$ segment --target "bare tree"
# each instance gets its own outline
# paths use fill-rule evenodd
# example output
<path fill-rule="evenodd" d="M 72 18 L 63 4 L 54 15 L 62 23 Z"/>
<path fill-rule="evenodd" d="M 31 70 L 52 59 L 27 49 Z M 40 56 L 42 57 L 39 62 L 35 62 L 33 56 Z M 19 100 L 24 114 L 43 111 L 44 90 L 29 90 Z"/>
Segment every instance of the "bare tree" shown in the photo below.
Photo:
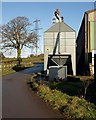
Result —
<path fill-rule="evenodd" d="M 31 23 L 30 23 L 28 18 L 26 17 L 18 17 L 8 22 L 7 24 L 3 25 L 1 29 L 2 33 L 2 42 L 1 46 L 2 44 L 2 50 L 3 48 L 6 52 L 7 51 L 11 49 L 16 49 L 17 51 L 17 58 L 19 62 L 20 65 L 21 55 L 21 51 L 24 46 L 29 48 L 33 48 L 34 47 L 36 43 L 37 35 L 34 33 L 32 33 L 29 26 L 31 26 Z"/>

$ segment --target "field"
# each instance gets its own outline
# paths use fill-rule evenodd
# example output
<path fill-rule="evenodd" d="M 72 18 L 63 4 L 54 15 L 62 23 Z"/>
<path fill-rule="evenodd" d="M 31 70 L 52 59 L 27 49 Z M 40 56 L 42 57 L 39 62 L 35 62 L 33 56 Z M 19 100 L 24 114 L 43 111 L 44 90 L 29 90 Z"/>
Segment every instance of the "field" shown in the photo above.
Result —
<path fill-rule="evenodd" d="M 13 73 L 17 71 L 21 70 L 34 66 L 34 63 L 37 62 L 43 62 L 43 56 L 35 56 L 37 57 L 33 56 L 35 57 L 26 58 L 22 58 L 21 66 L 19 67 L 17 66 L 18 60 L 17 62 L 16 58 L 5 58 L 1 60 L 0 71 L 0 76 L 8 74 Z"/>

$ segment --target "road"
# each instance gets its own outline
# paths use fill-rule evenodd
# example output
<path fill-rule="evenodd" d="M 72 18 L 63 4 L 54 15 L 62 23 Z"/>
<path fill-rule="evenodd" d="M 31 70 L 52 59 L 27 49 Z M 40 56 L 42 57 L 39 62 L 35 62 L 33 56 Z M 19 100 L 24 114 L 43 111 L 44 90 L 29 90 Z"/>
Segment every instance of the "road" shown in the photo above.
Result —
<path fill-rule="evenodd" d="M 28 79 L 32 73 L 35 73 L 40 71 L 43 70 L 43 64 L 39 64 L 41 63 L 37 64 L 33 67 L 19 72 L 14 73 L 9 75 L 3 76 L 2 81 L 2 113 L 3 118 L 62 118 L 62 116 L 59 112 L 52 110 L 52 108 L 47 104 L 38 96 L 37 97 L 36 93 L 32 92 L 31 88 L 26 84 L 26 79 Z"/>

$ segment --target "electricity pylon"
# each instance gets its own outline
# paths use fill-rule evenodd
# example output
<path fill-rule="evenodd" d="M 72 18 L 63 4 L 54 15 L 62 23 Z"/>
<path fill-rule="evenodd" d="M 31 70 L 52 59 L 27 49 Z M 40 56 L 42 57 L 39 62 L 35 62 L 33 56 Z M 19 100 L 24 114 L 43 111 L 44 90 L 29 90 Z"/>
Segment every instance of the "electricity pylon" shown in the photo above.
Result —
<path fill-rule="evenodd" d="M 41 21 L 37 19 L 34 21 L 32 22 L 35 23 L 35 29 L 34 30 L 37 36 L 36 41 L 36 46 L 35 44 L 36 50 L 36 55 L 37 57 L 37 53 L 38 45 L 39 37 L 41 37 L 39 34 L 39 30 L 43 28 L 41 28 L 37 27 L 40 25 L 38 23 Z"/>

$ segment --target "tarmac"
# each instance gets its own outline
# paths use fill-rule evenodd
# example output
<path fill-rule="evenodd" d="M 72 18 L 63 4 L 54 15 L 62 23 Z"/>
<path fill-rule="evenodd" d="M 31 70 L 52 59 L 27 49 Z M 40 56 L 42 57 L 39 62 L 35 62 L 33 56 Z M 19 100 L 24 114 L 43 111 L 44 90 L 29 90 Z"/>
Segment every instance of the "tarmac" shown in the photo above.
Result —
<path fill-rule="evenodd" d="M 27 83 L 26 83 L 28 79 L 31 75 L 31 74 L 42 71 L 43 69 L 43 64 L 37 63 L 34 67 L 18 72 L 8 75 L 2 77 L 2 118 L 40 118 L 53 118 L 55 119 L 60 118 L 64 118 L 59 112 L 52 109 L 51 106 L 44 102 L 44 100 L 39 97 L 36 93 L 32 92 L 31 88 L 29 87 Z"/>

